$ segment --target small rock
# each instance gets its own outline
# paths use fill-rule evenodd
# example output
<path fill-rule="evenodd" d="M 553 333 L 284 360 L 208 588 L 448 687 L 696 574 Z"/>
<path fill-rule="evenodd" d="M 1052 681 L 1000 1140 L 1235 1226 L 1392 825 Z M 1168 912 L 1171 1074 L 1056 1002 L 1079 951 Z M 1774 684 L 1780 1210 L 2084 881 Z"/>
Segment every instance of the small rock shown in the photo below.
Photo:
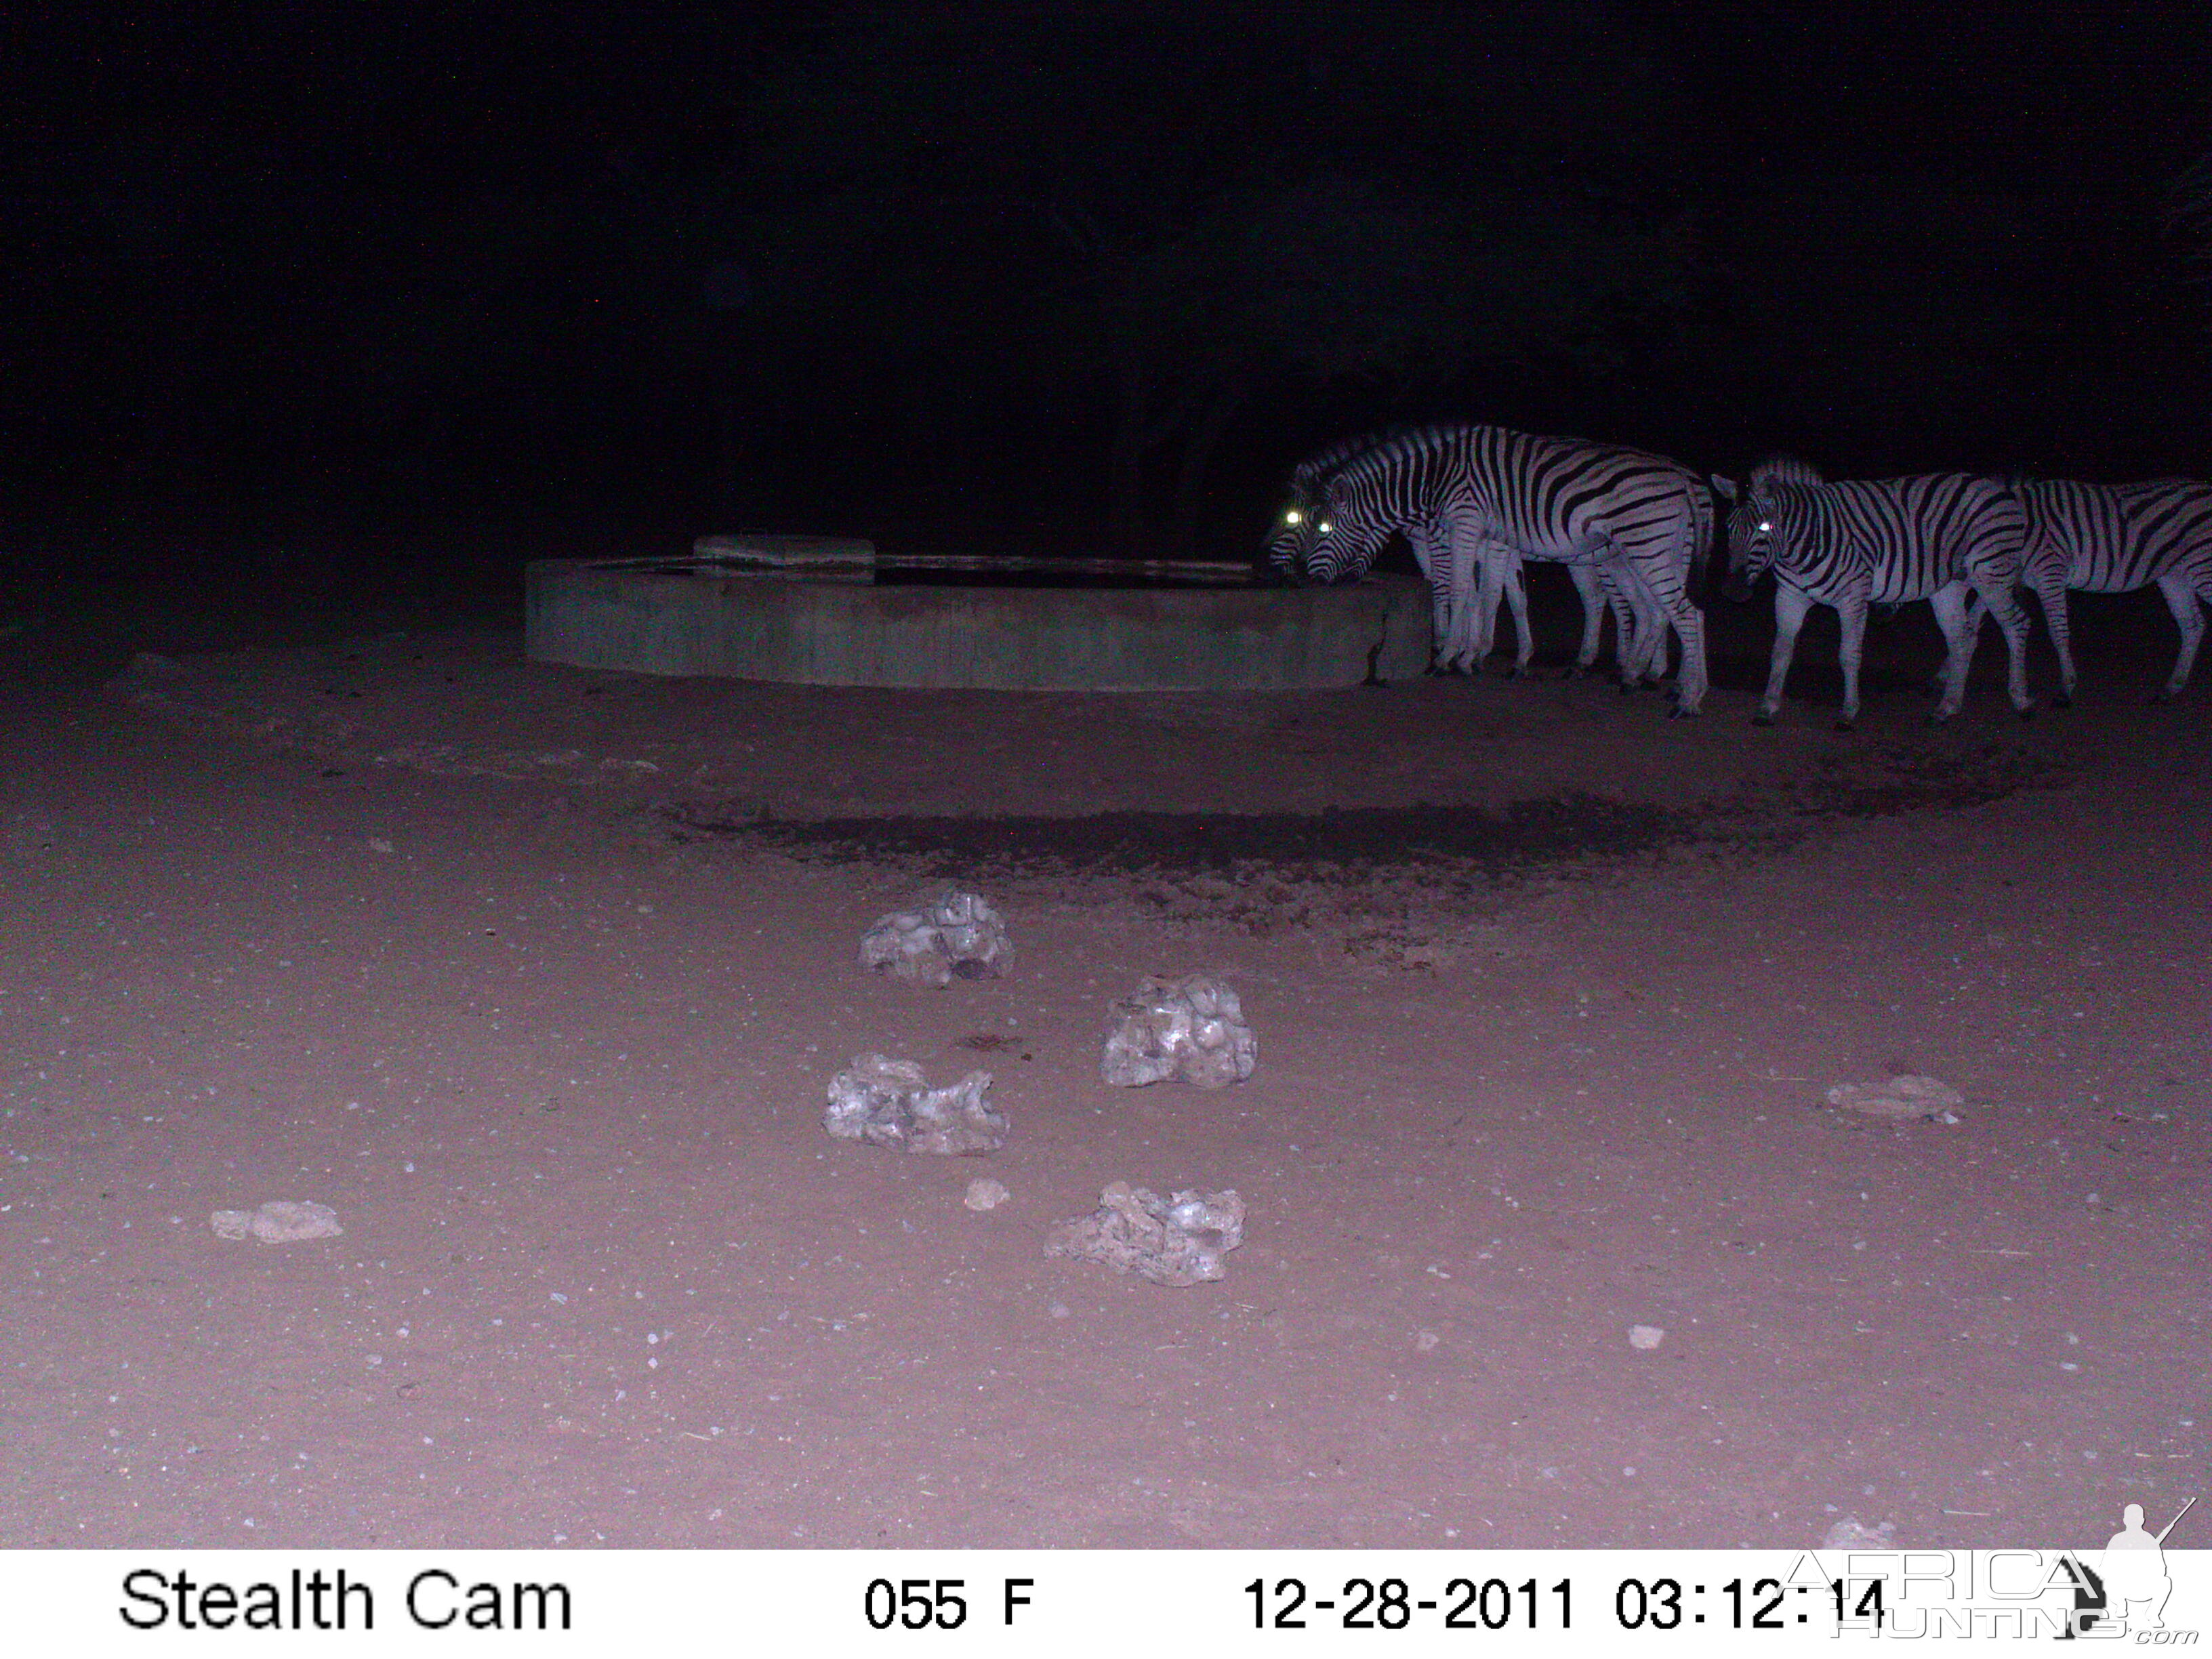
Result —
<path fill-rule="evenodd" d="M 1846 1083 L 1832 1087 L 1825 1095 L 1828 1105 L 1894 1121 L 1937 1118 L 1956 1122 L 1955 1111 L 1966 1103 L 1959 1091 L 1931 1076 L 1900 1073 L 1880 1086 Z"/>
<path fill-rule="evenodd" d="M 1642 1351 L 1656 1350 L 1662 1342 L 1665 1334 L 1664 1328 L 1641 1324 L 1631 1326 L 1627 1334 L 1627 1339 L 1632 1347 Z"/>
<path fill-rule="evenodd" d="M 1241 1245 L 1244 1206 L 1233 1188 L 1207 1194 L 1178 1190 L 1169 1199 L 1118 1181 L 1103 1189 L 1099 1207 L 1091 1215 L 1058 1224 L 1048 1239 L 1045 1255 L 1098 1262 L 1163 1285 L 1184 1286 L 1223 1278 L 1225 1254 Z"/>
<path fill-rule="evenodd" d="M 988 1212 L 1007 1201 L 1011 1196 L 1009 1189 L 996 1179 L 978 1178 L 969 1182 L 963 1200 L 965 1206 L 975 1212 Z"/>
<path fill-rule="evenodd" d="M 977 979 L 1002 975 L 1013 951 L 1001 915 L 988 902 L 972 893 L 947 889 L 914 910 L 891 913 L 878 919 L 865 933 L 860 943 L 860 959 L 864 968 L 927 986 L 944 987 L 954 978 Z"/>
<path fill-rule="evenodd" d="M 1177 1076 L 1204 1088 L 1216 1088 L 1249 1079 L 1256 1065 L 1256 1038 L 1243 1018 L 1237 994 L 1222 981 L 1204 974 L 1176 978 L 1147 975 L 1133 995 L 1114 1005 L 1120 1023 L 1107 1038 L 1101 1064 L 1104 1080 L 1117 1086 L 1141 1086 Z"/>
<path fill-rule="evenodd" d="M 921 1153 L 963 1156 L 994 1152 L 1003 1146 L 1010 1129 L 1007 1118 L 982 1098 L 993 1080 L 988 1072 L 971 1072 L 957 1083 L 932 1089 L 918 1065 L 872 1054 L 860 1055 L 830 1083 L 823 1126 L 834 1136 Z"/>
<path fill-rule="evenodd" d="M 211 1229 L 222 1239 L 235 1241 L 251 1236 L 265 1243 L 279 1243 L 341 1236 L 343 1231 L 332 1208 L 311 1201 L 276 1200 L 263 1204 L 255 1211 L 218 1211 L 210 1214 Z"/>

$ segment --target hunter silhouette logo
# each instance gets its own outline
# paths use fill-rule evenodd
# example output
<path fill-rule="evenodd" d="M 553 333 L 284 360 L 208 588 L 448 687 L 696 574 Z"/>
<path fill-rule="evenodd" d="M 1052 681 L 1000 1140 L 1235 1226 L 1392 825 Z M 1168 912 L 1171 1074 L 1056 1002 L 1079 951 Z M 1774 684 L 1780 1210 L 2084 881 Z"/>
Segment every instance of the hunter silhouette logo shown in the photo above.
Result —
<path fill-rule="evenodd" d="M 2130 1631 L 2163 1631 L 2162 1613 L 2172 1587 L 2163 1555 L 2162 1543 L 2197 1501 L 2192 1495 L 2165 1528 L 2154 1536 L 2143 1528 L 2144 1512 L 2141 1505 L 2130 1504 L 2123 1510 L 2123 1529 L 2107 1542 L 2100 1565 L 2102 1610 L 2081 1621 L 2085 1629 L 2093 1618 L 2110 1619 L 2118 1627 Z"/>

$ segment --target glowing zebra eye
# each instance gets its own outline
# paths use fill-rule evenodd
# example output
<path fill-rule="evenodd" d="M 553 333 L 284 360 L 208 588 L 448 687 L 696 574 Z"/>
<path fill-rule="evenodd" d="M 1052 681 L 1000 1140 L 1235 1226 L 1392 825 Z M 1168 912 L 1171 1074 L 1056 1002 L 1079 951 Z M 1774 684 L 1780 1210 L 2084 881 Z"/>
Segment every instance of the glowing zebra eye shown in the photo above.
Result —
<path fill-rule="evenodd" d="M 1302 522 L 1302 514 L 1297 511 L 1294 509 L 1285 512 L 1285 522 L 1291 525 L 1297 525 Z"/>
<path fill-rule="evenodd" d="M 1762 520 L 1758 526 L 1758 530 L 1761 532 L 1770 532 L 1772 527 L 1770 521 Z"/>
<path fill-rule="evenodd" d="M 1332 527 L 1327 521 L 1322 521 L 1316 526 L 1319 532 L 1324 534 L 1329 533 Z"/>

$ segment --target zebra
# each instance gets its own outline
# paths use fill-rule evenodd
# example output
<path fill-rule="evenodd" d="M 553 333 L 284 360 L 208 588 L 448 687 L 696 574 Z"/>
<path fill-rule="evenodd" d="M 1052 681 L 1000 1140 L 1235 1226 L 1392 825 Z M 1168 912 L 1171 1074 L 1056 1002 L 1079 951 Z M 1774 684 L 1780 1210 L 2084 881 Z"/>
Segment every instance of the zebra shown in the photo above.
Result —
<path fill-rule="evenodd" d="M 1486 624 L 1477 623 L 1473 568 L 1486 568 L 1492 558 L 1508 562 L 1501 594 L 1513 603 L 1521 647 L 1515 672 L 1525 674 L 1533 650 L 1517 556 L 1502 544 L 1478 550 L 1468 569 L 1437 556 L 1437 541 L 1429 521 L 1417 519 L 1394 527 L 1405 535 L 1431 590 L 1434 672 L 1470 672 L 1490 652 L 1498 594 L 1491 598 Z M 1403 436 L 1413 428 L 1341 440 L 1294 467 L 1286 503 L 1273 522 L 1264 555 L 1265 568 L 1276 580 L 1290 580 L 1304 573 L 1299 551 L 1309 533 L 1329 534 L 1332 527 L 1322 506 L 1326 482 L 1349 462 Z M 1631 645 L 1636 625 L 1630 596 L 1595 565 L 1568 566 L 1584 614 L 1584 629 L 1575 671 L 1586 672 L 1594 665 L 1600 647 L 1603 617 L 1608 609 L 1614 617 L 1626 685 L 1634 684 Z"/>
<path fill-rule="evenodd" d="M 1584 606 L 1585 634 L 1576 670 L 1586 671 L 1595 659 L 1601 616 L 1595 601 L 1601 592 L 1615 617 L 1624 692 L 1632 690 L 1645 678 L 1657 685 L 1668 667 L 1668 618 L 1648 586 L 1632 571 L 1616 563 L 1595 564 L 1571 562 L 1566 565 Z M 1533 651 L 1520 552 L 1508 544 L 1491 542 L 1480 550 L 1485 575 L 1512 607 L 1518 645 L 1515 673 L 1526 675 Z M 1695 534 L 1682 575 L 1686 591 L 1693 571 L 1701 580 L 1714 544 L 1714 512 L 1711 495 L 1698 476 L 1662 458 L 1620 452 L 1672 468 L 1679 476 L 1695 515 Z M 1478 662 L 1492 650 L 1499 593 L 1480 599 L 1468 659 Z"/>
<path fill-rule="evenodd" d="M 1515 672 L 1525 675 L 1533 653 L 1519 550 L 1504 542 L 1491 538 L 1440 560 L 1433 556 L 1437 527 L 1417 516 L 1386 527 L 1405 532 L 1431 586 L 1437 668 L 1469 671 L 1492 649 L 1496 611 L 1501 596 L 1513 605 L 1519 644 Z M 1604 605 L 1615 617 L 1625 690 L 1647 674 L 1656 681 L 1665 671 L 1664 616 L 1631 574 L 1608 567 L 1574 562 L 1567 566 L 1583 605 L 1585 623 L 1575 668 L 1586 672 L 1595 662 L 1601 641 Z M 1278 520 L 1268 549 L 1269 567 L 1279 574 L 1298 570 L 1301 538 L 1331 530 L 1320 501 L 1326 481 L 1351 460 L 1421 431 L 1413 428 L 1382 436 L 1344 441 L 1299 466 L 1293 473 L 1291 501 Z M 1699 514 L 1698 562 L 1711 544 L 1711 505 L 1703 484 L 1685 469 L 1678 469 Z M 1474 579 L 1479 570 L 1486 580 L 1479 590 Z"/>
<path fill-rule="evenodd" d="M 2027 538 L 2027 514 L 2016 497 L 1995 482 L 1958 474 L 1929 475 L 1878 482 L 1826 483 L 1804 463 L 1782 459 L 1762 464 L 1742 487 L 1716 474 L 1713 485 L 1730 502 L 1729 597 L 1745 600 L 1757 579 L 1771 568 L 1776 575 L 1776 635 L 1767 685 L 1754 722 L 1770 725 L 1778 713 L 1800 628 L 1814 604 L 1826 604 L 1839 612 L 1844 697 L 1838 728 L 1850 730 L 1860 711 L 1859 672 L 1867 608 L 1925 599 L 1931 603 L 1948 647 L 1937 720 L 1951 718 L 1962 705 L 1974 640 L 1965 622 L 1968 587 L 1981 595 L 2004 632 L 2010 658 L 2009 693 L 2022 716 L 2033 712 L 2025 673 L 2026 617 L 2012 597 Z"/>
<path fill-rule="evenodd" d="M 2106 487 L 2063 480 L 2013 479 L 2007 483 L 2026 507 L 2029 530 L 2021 580 L 2036 592 L 2061 666 L 2061 688 L 2053 700 L 2063 707 L 2072 702 L 2077 685 L 2065 596 L 2068 588 L 2099 592 L 2130 592 L 2154 584 L 2160 587 L 2180 633 L 2179 650 L 2172 672 L 2154 700 L 2162 703 L 2179 695 L 2189 681 L 2205 628 L 2200 605 L 2212 601 L 2212 485 L 2179 478 Z M 1978 597 L 1968 614 L 1968 627 L 1978 634 L 1985 608 Z"/>
<path fill-rule="evenodd" d="M 1707 690 L 1702 616 L 1687 596 L 1688 574 L 1702 544 L 1709 544 L 1711 510 L 1700 480 L 1674 463 L 1638 452 L 1571 439 L 1533 436 L 1495 427 L 1447 425 L 1416 428 L 1386 440 L 1341 465 L 1320 482 L 1320 498 L 1289 538 L 1289 562 L 1310 580 L 1333 581 L 1364 573 L 1390 532 L 1419 526 L 1428 541 L 1431 588 L 1451 661 L 1469 663 L 1489 648 L 1500 591 L 1513 600 L 1522 630 L 1520 665 L 1525 666 L 1531 648 L 1516 577 L 1519 560 L 1541 557 L 1593 569 L 1638 618 L 1622 655 L 1625 676 L 1632 678 L 1664 655 L 1669 623 L 1683 642 L 1673 713 L 1694 716 Z M 1584 644 L 1595 653 L 1587 609 Z"/>

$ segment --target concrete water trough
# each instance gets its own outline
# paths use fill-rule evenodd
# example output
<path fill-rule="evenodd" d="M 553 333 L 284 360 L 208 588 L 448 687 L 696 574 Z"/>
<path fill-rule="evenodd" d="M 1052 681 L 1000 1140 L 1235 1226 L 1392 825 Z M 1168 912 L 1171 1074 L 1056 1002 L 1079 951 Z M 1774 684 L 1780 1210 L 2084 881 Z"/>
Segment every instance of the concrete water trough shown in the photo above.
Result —
<path fill-rule="evenodd" d="M 1218 562 L 878 555 L 866 540 L 746 535 L 702 538 L 688 557 L 534 561 L 526 568 L 527 652 L 537 661 L 671 676 L 719 676 L 816 685 L 1133 691 L 1312 690 L 1414 677 L 1430 659 L 1428 596 L 1416 578 L 1385 575 L 1340 588 L 1288 588 L 1259 583 L 1250 566 Z"/>

